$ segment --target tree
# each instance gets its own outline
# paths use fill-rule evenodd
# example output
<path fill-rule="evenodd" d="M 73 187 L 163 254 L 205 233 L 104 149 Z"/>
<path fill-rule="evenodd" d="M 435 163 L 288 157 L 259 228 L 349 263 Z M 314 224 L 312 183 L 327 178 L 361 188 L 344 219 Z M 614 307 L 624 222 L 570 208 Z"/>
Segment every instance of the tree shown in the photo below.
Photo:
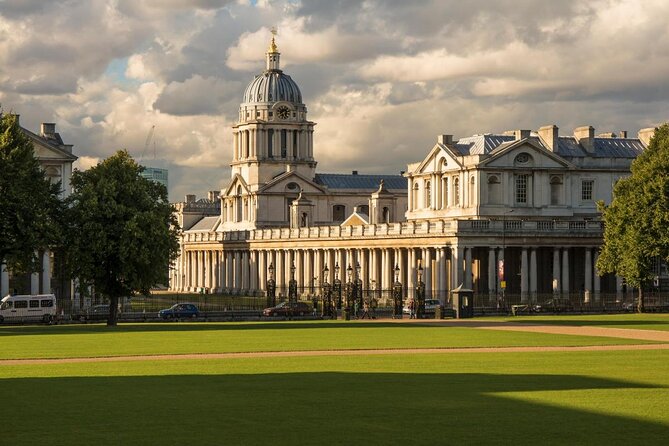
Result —
<path fill-rule="evenodd" d="M 36 251 L 50 247 L 58 243 L 61 234 L 58 222 L 62 209 L 62 203 L 59 197 L 61 188 L 60 184 L 52 184 L 45 176 L 39 162 L 35 157 L 33 144 L 20 127 L 17 116 L 12 114 L 3 114 L 0 109 L 0 210 L 0 261 L 4 260 L 13 272 L 37 272 L 41 266 Z"/>
<path fill-rule="evenodd" d="M 73 192 L 68 201 L 72 236 L 69 245 L 69 257 L 74 275 L 84 284 L 94 285 L 95 291 L 109 299 L 110 307 L 108 325 L 116 325 L 119 297 L 131 296 L 137 292 L 148 293 L 151 287 L 167 281 L 169 264 L 177 257 L 179 228 L 171 206 L 167 200 L 167 191 L 165 186 L 141 177 L 142 168 L 130 156 L 127 151 L 120 151 L 87 171 L 75 171 L 72 176 Z"/>
<path fill-rule="evenodd" d="M 643 286 L 654 277 L 653 267 L 657 258 L 669 262 L 669 124 L 665 124 L 656 129 L 647 149 L 632 163 L 630 177 L 618 181 L 614 187 L 614 197 L 611 204 L 607 206 L 600 202 L 599 207 L 603 213 L 604 227 L 604 244 L 596 266 L 601 273 L 614 273 L 625 278 L 627 284 L 638 288 L 638 311 L 642 312 L 644 308 Z"/>

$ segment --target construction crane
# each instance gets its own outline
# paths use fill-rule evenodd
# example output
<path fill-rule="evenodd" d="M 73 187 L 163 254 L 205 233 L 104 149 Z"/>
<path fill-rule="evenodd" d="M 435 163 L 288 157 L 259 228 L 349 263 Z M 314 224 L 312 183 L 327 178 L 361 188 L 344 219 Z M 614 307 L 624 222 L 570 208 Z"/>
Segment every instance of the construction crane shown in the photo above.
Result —
<path fill-rule="evenodd" d="M 144 146 L 143 151 L 137 162 L 138 162 L 139 165 L 143 159 L 145 153 L 151 142 L 152 141 L 155 130 L 155 125 L 152 125 L 147 135 Z M 154 159 L 155 157 L 155 145 L 154 147 Z"/>

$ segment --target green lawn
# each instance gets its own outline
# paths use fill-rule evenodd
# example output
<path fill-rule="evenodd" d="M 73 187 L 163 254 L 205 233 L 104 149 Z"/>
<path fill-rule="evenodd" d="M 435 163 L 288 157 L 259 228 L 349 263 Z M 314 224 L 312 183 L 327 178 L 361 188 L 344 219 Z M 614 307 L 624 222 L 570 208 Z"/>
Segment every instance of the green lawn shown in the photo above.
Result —
<path fill-rule="evenodd" d="M 243 323 L 182 323 L 160 324 L 124 324 L 111 329 L 104 325 L 8 326 L 0 327 L 0 359 L 17 358 L 53 358 L 164 354 L 277 351 L 394 348 L 433 348 L 511 346 L 570 346 L 645 343 L 641 341 L 610 338 L 481 330 L 461 327 L 423 326 L 415 324 L 338 322 L 334 321 L 308 321 L 303 322 Z"/>
<path fill-rule="evenodd" d="M 302 444 L 343 445 L 359 444 L 380 445 L 494 444 L 505 445 L 657 445 L 666 444 L 669 433 L 669 351 L 618 351 L 606 352 L 492 353 L 227 359 L 0 366 L 0 391 L 5 409 L 2 444 L 13 445 L 265 445 Z"/>
<path fill-rule="evenodd" d="M 669 331 L 669 313 L 646 313 L 642 314 L 634 313 L 628 314 L 592 315 L 571 315 L 547 316 L 524 316 L 504 318 L 493 318 L 499 320 L 524 323 L 541 323 L 561 325 L 580 326 L 595 326 L 621 328 Z"/>

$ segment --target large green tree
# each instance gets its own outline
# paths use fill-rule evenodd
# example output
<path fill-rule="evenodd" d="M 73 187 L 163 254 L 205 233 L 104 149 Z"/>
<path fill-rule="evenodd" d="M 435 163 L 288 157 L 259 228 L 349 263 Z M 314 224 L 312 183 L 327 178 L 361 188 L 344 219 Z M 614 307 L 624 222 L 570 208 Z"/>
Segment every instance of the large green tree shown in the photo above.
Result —
<path fill-rule="evenodd" d="M 612 203 L 608 206 L 598 203 L 603 213 L 604 227 L 604 244 L 596 266 L 601 273 L 614 273 L 625 278 L 628 285 L 638 288 L 638 311 L 642 312 L 644 308 L 643 286 L 656 275 L 653 268 L 657 258 L 669 262 L 669 124 L 664 124 L 657 129 L 646 150 L 632 163 L 631 176 L 618 181 L 614 187 Z"/>
<path fill-rule="evenodd" d="M 59 200 L 60 184 L 52 184 L 45 176 L 38 161 L 35 157 L 33 144 L 20 127 L 17 115 L 5 114 L 0 111 L 0 259 L 5 261 L 9 269 L 16 273 L 36 271 L 41 267 L 35 250 L 50 248 L 57 244 L 61 234 L 58 222 L 63 203 Z"/>
<path fill-rule="evenodd" d="M 72 176 L 73 192 L 68 201 L 72 236 L 69 245 L 69 257 L 74 276 L 83 284 L 94 286 L 95 291 L 108 298 L 110 302 L 108 325 L 116 325 L 119 297 L 130 296 L 137 292 L 147 293 L 151 287 L 167 281 L 169 264 L 176 258 L 178 251 L 178 225 L 168 200 L 165 186 L 141 177 L 142 168 L 130 156 L 127 151 L 120 151 L 87 171 L 75 171 Z"/>

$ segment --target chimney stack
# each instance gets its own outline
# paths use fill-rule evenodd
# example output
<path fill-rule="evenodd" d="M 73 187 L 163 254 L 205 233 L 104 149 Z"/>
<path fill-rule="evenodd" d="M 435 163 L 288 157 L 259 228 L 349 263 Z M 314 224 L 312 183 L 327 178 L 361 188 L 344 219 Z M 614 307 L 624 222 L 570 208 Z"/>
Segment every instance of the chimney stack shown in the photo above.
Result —
<path fill-rule="evenodd" d="M 618 135 L 619 138 L 623 139 L 627 139 L 628 137 L 628 132 L 626 131 L 620 131 Z"/>
<path fill-rule="evenodd" d="M 219 198 L 218 191 L 214 190 L 208 192 L 208 199 L 212 202 L 214 202 Z"/>
<path fill-rule="evenodd" d="M 453 140 L 453 135 L 449 135 L 443 134 L 442 135 L 438 135 L 437 141 L 439 144 L 446 145 L 452 144 Z"/>
<path fill-rule="evenodd" d="M 516 141 L 522 140 L 530 137 L 531 131 L 529 130 L 514 130 L 514 136 Z"/>
<path fill-rule="evenodd" d="M 588 153 L 594 153 L 594 137 L 595 129 L 591 126 L 583 126 L 574 130 L 574 136 L 578 142 Z"/>
<path fill-rule="evenodd" d="M 196 200 L 196 195 L 194 194 L 187 194 L 185 197 L 185 202 L 188 203 L 194 203 Z"/>
<path fill-rule="evenodd" d="M 54 136 L 55 134 L 56 123 L 42 123 L 41 126 L 41 136 L 44 137 L 49 138 Z"/>
<path fill-rule="evenodd" d="M 656 128 L 647 128 L 639 130 L 638 134 L 638 138 L 647 148 L 655 132 Z"/>
<path fill-rule="evenodd" d="M 538 131 L 540 138 L 549 149 L 551 152 L 556 152 L 558 148 L 559 136 L 559 128 L 555 125 L 542 126 Z"/>

